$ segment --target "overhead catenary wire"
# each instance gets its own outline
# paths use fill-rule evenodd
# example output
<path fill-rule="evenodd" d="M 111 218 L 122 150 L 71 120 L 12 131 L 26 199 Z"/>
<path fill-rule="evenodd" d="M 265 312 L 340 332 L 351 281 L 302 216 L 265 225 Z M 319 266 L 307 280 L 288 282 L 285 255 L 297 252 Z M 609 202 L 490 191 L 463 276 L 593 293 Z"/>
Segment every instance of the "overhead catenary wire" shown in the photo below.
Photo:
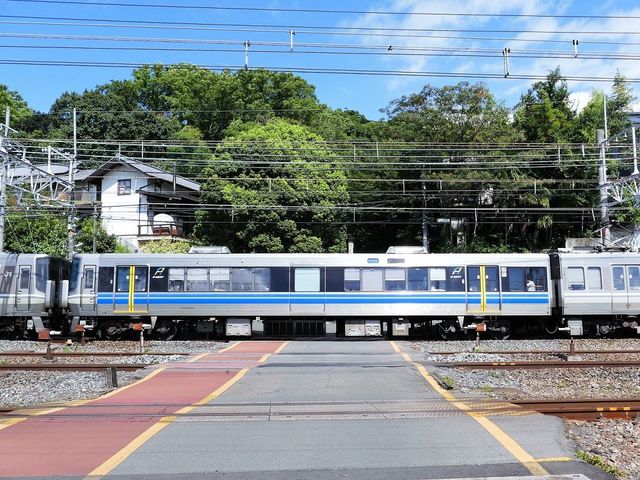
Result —
<path fill-rule="evenodd" d="M 248 68 L 252 70 L 268 70 L 276 72 L 365 76 L 389 76 L 425 78 L 432 77 L 487 79 L 500 79 L 504 78 L 502 73 L 473 73 L 438 71 L 385 70 L 341 68 L 264 66 L 260 65 Z M 147 65 L 146 63 L 126 62 L 106 62 L 84 61 L 11 59 L 4 58 L 0 60 L 0 65 L 23 65 L 61 67 L 114 68 L 136 69 Z M 570 81 L 609 82 L 615 81 L 615 77 L 595 76 L 567 75 L 562 78 Z M 237 70 L 245 70 L 244 65 L 227 65 L 191 64 L 189 68 L 194 66 L 214 71 Z M 542 81 L 546 79 L 548 75 L 536 75 L 510 74 L 508 78 L 514 80 L 531 80 Z M 631 77 L 624 80 L 628 83 L 640 83 L 640 78 Z M 188 68 L 181 64 L 175 64 L 175 68 Z"/>
<path fill-rule="evenodd" d="M 237 11 L 244 12 L 250 11 L 259 12 L 291 12 L 306 13 L 345 14 L 395 16 L 429 16 L 452 17 L 486 17 L 509 18 L 570 18 L 593 19 L 640 19 L 640 16 L 628 15 L 597 15 L 575 14 L 532 14 L 472 12 L 443 12 L 409 11 L 364 10 L 346 9 L 293 8 L 238 6 L 172 4 L 164 3 L 147 3 L 104 1 L 70 0 L 5 0 L 11 2 L 20 3 L 63 4 L 83 6 L 104 6 L 134 8 L 172 9 Z"/>
<path fill-rule="evenodd" d="M 411 28 L 398 26 L 393 28 L 320 25 L 284 24 L 216 23 L 205 22 L 170 21 L 119 19 L 12 15 L 0 14 L 0 18 L 35 20 L 31 22 L 18 22 L 14 20 L 0 20 L 0 23 L 14 25 L 68 26 L 92 28 L 101 27 L 110 28 L 173 29 L 177 30 L 273 33 L 289 33 L 292 28 L 297 34 L 316 35 L 420 38 L 443 38 L 498 41 L 554 43 L 572 42 L 573 37 L 561 40 L 542 38 L 530 39 L 522 37 L 501 38 L 456 36 L 452 37 L 434 37 L 432 33 L 505 33 L 551 35 L 572 35 L 635 36 L 640 35 L 640 31 L 592 30 L 587 29 L 575 30 L 546 30 L 522 28 L 518 29 L 495 29 L 488 26 L 482 29 L 474 28 Z M 621 42 L 590 40 L 582 40 L 581 43 L 610 44 L 628 44 L 628 42 Z M 46 22 L 43 20 L 50 20 L 67 23 Z M 420 35 L 421 31 L 430 35 Z"/>

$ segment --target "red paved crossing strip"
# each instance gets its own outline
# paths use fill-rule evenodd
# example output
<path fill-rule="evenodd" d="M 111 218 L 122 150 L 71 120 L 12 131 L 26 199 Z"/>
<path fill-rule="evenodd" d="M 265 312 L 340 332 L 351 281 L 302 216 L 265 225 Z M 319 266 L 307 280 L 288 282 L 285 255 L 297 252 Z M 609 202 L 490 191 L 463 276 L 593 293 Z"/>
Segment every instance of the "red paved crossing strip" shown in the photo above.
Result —
<path fill-rule="evenodd" d="M 2 429 L 2 421 L 10 419 L 0 417 L 0 477 L 87 475 L 110 460 L 116 465 L 119 461 L 113 457 L 159 422 L 170 423 L 174 418 L 169 416 L 180 413 L 194 404 L 206 403 L 229 382 L 234 382 L 241 377 L 245 369 L 257 365 L 284 346 L 286 342 L 240 342 L 223 351 L 199 356 L 190 361 L 164 365 L 137 383 L 80 405 L 48 410 Z"/>

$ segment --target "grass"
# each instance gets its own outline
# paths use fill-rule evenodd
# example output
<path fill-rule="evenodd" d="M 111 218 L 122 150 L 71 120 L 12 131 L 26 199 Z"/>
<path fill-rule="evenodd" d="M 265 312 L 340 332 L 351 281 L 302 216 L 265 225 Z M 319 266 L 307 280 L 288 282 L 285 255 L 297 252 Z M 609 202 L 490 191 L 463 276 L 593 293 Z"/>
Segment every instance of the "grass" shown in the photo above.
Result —
<path fill-rule="evenodd" d="M 448 390 L 452 390 L 456 388 L 455 381 L 450 377 L 445 375 L 441 377 L 441 382 L 446 389 Z"/>
<path fill-rule="evenodd" d="M 581 450 L 576 453 L 577 458 L 590 464 L 594 466 L 607 473 L 612 474 L 621 479 L 627 477 L 621 470 L 614 466 L 609 464 L 599 455 L 593 454 Z"/>

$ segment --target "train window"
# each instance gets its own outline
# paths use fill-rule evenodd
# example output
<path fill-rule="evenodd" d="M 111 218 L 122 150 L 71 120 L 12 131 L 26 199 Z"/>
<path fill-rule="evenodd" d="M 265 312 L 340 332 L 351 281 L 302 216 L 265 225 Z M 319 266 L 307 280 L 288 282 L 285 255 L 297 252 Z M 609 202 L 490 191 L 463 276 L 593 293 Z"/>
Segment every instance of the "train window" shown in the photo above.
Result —
<path fill-rule="evenodd" d="M 567 284 L 569 290 L 585 290 L 585 284 L 584 269 L 581 267 L 567 267 Z"/>
<path fill-rule="evenodd" d="M 531 292 L 540 291 L 547 291 L 546 268 L 542 267 L 506 267 L 506 277 L 502 277 L 502 290 L 506 292 L 522 292 L 527 291 Z"/>
<path fill-rule="evenodd" d="M 612 270 L 613 280 L 613 284 L 614 290 L 621 291 L 627 290 L 626 289 L 624 275 L 624 267 L 613 267 Z"/>
<path fill-rule="evenodd" d="M 600 267 L 587 267 L 587 288 L 590 290 L 602 290 L 602 278 L 601 271 Z"/>
<path fill-rule="evenodd" d="M 147 292 L 148 267 L 135 267 L 135 273 L 134 292 Z"/>
<path fill-rule="evenodd" d="M 49 278 L 49 258 L 37 258 L 36 261 L 36 289 L 42 292 L 46 291 L 46 281 L 49 279 L 54 280 L 57 278 Z"/>
<path fill-rule="evenodd" d="M 214 291 L 230 291 L 230 270 L 227 268 L 211 268 L 209 271 L 210 285 L 210 289 Z"/>
<path fill-rule="evenodd" d="M 363 268 L 361 271 L 361 291 L 383 291 L 383 273 L 382 269 L 378 268 Z"/>
<path fill-rule="evenodd" d="M 70 283 L 69 288 L 71 292 L 77 290 L 80 273 L 80 257 L 75 257 L 72 262 L 71 271 Z"/>
<path fill-rule="evenodd" d="M 468 279 L 468 292 L 480 292 L 480 268 L 476 266 L 469 266 L 467 271 Z"/>
<path fill-rule="evenodd" d="M 438 268 L 429 268 L 429 291 L 446 291 L 446 268 L 436 267 Z"/>
<path fill-rule="evenodd" d="M 344 271 L 344 287 L 345 291 L 360 291 L 360 270 L 356 268 L 346 268 Z"/>
<path fill-rule="evenodd" d="M 320 292 L 320 268 L 295 268 L 294 273 L 294 292 Z"/>
<path fill-rule="evenodd" d="M 99 283 L 98 288 L 100 292 L 113 292 L 113 285 L 114 267 L 99 267 L 98 281 Z"/>
<path fill-rule="evenodd" d="M 208 273 L 208 268 L 187 268 L 186 273 L 186 291 L 197 291 L 199 292 L 208 291 L 209 286 Z"/>
<path fill-rule="evenodd" d="M 235 268 L 231 269 L 232 289 L 234 291 L 253 291 L 253 274 L 251 269 L 245 268 Z"/>
<path fill-rule="evenodd" d="M 254 280 L 254 291 L 270 291 L 271 281 L 270 268 L 253 268 Z"/>
<path fill-rule="evenodd" d="M 117 267 L 116 292 L 129 292 L 130 267 Z"/>
<path fill-rule="evenodd" d="M 446 271 L 447 277 L 446 290 L 454 292 L 462 292 L 465 290 L 464 267 L 447 267 Z"/>
<path fill-rule="evenodd" d="M 184 287 L 185 269 L 183 268 L 169 268 L 169 282 L 168 291 L 173 292 L 179 292 L 184 291 Z"/>
<path fill-rule="evenodd" d="M 499 283 L 498 268 L 494 266 L 485 266 L 486 288 L 486 292 L 499 292 Z"/>
<path fill-rule="evenodd" d="M 94 288 L 94 280 L 95 272 L 94 267 L 85 267 L 84 274 L 84 289 L 91 290 Z"/>
<path fill-rule="evenodd" d="M 427 279 L 428 277 L 426 268 L 410 268 L 407 273 L 408 275 L 408 290 L 413 291 L 422 291 L 427 290 Z"/>
<path fill-rule="evenodd" d="M 405 290 L 405 281 L 406 273 L 405 269 L 397 268 L 388 268 L 384 270 L 385 284 L 385 291 L 398 291 Z"/>
<path fill-rule="evenodd" d="M 628 285 L 630 290 L 640 290 L 640 267 L 636 266 L 627 266 Z"/>
<path fill-rule="evenodd" d="M 21 268 L 20 271 L 20 276 L 19 289 L 22 290 L 29 290 L 30 276 L 30 269 L 31 268 L 27 267 L 25 268 Z"/>

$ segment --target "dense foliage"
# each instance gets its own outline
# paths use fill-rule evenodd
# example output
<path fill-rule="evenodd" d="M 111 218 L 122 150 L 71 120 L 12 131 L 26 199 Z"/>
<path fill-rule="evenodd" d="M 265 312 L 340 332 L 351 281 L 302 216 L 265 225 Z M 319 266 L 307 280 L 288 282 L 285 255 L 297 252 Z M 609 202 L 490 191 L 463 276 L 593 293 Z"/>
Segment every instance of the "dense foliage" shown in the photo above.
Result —
<path fill-rule="evenodd" d="M 594 146 L 597 128 L 602 128 L 605 92 L 595 90 L 588 104 L 578 111 L 571 101 L 570 90 L 559 69 L 550 72 L 546 79 L 532 84 L 512 110 L 499 102 L 485 84 L 464 82 L 440 87 L 427 84 L 420 91 L 396 99 L 380 110 L 386 118 L 372 121 L 355 111 L 328 108 L 317 99 L 313 85 L 296 75 L 259 70 L 217 73 L 190 65 L 148 65 L 133 72 L 131 79 L 114 81 L 80 93 L 63 93 L 46 113 L 34 112 L 18 94 L 0 86 L 0 106 L 11 105 L 15 126 L 30 137 L 71 138 L 71 110 L 78 109 L 78 138 L 96 142 L 83 150 L 81 159 L 86 168 L 108 160 L 116 151 L 102 140 L 118 140 L 120 152 L 150 160 L 157 166 L 197 180 L 202 185 L 200 209 L 196 213 L 193 240 L 200 244 L 227 244 L 233 251 L 280 252 L 346 251 L 348 238 L 353 240 L 358 251 L 380 251 L 392 244 L 421 244 L 422 222 L 428 223 L 433 251 L 525 251 L 562 246 L 566 237 L 589 236 L 597 225 L 594 217 L 569 218 L 550 214 L 553 207 L 597 207 L 597 165 L 584 159 L 581 145 Z M 64 253 L 65 225 L 62 216 L 9 216 L 8 250 Z M 623 77 L 618 75 L 607 98 L 609 131 L 614 134 L 629 126 L 628 113 L 634 99 Z M 92 224 L 85 223 L 79 231 L 83 250 L 92 245 Z M 115 250 L 115 240 L 101 233 L 99 251 Z M 482 213 L 482 207 L 494 207 L 510 213 L 491 214 Z M 619 221 L 636 222 L 634 212 L 618 215 Z M 158 246 L 159 251 L 187 248 L 183 244 Z"/>

